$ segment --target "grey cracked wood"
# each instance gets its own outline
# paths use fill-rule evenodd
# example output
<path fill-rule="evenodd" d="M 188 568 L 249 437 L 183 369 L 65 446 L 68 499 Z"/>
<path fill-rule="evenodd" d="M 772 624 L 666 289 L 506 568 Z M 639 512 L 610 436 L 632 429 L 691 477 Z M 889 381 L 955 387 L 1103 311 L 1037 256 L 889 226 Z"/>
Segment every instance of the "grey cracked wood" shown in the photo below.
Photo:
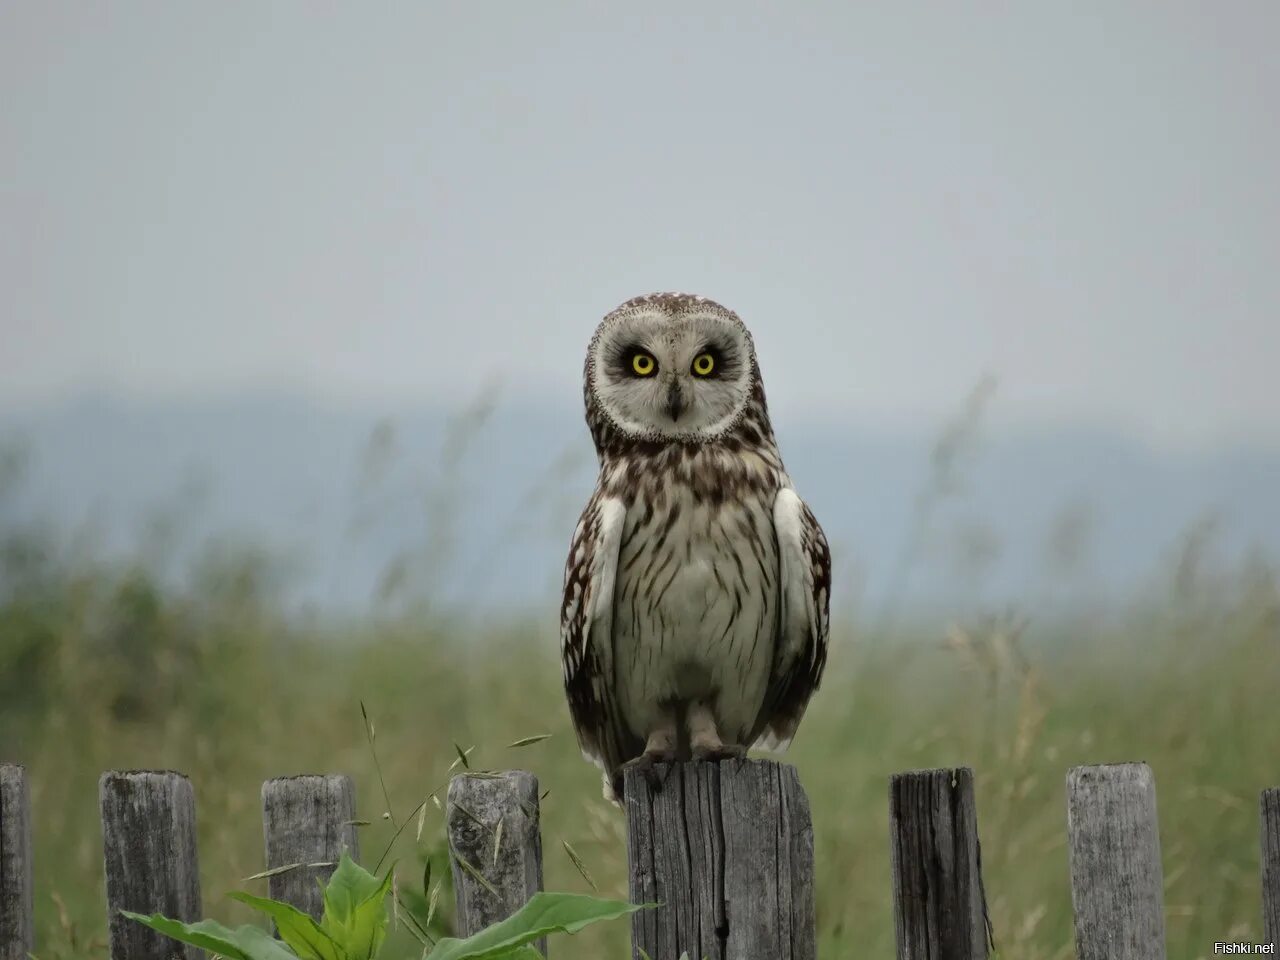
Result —
<path fill-rule="evenodd" d="M 0 960 L 26 960 L 34 948 L 32 846 L 29 787 L 24 767 L 3 763 L 0 767 Z"/>
<path fill-rule="evenodd" d="M 323 899 L 318 881 L 327 882 L 345 850 L 356 861 L 359 857 L 357 829 L 355 825 L 355 792 L 351 779 L 344 775 L 301 775 L 267 780 L 261 788 L 266 865 L 268 871 L 295 863 L 303 866 L 268 877 L 269 897 L 287 902 L 318 920 L 323 916 Z"/>
<path fill-rule="evenodd" d="M 1163 887 L 1154 777 L 1145 762 L 1075 767 L 1067 775 L 1067 799 L 1069 855 L 1078 960 L 1162 960 L 1166 957 L 1162 895 Z"/>
<path fill-rule="evenodd" d="M 99 783 L 109 926 L 110 957 L 114 960 L 200 960 L 204 952 L 161 935 L 119 914 L 121 908 L 145 915 L 157 913 L 189 923 L 202 919 L 196 836 L 194 795 L 190 781 L 180 773 L 169 771 L 104 772 Z"/>
<path fill-rule="evenodd" d="M 628 852 L 631 901 L 661 905 L 632 915 L 633 957 L 640 958 L 642 949 L 654 960 L 675 960 L 683 953 L 710 960 L 812 960 L 816 957 L 813 888 L 813 833 L 808 801 L 794 768 L 766 760 L 732 760 L 717 764 L 698 762 L 659 765 L 654 783 L 641 770 L 629 769 L 624 778 L 624 800 L 628 821 Z"/>
<path fill-rule="evenodd" d="M 978 960 L 987 957 L 990 938 L 983 885 L 972 770 L 966 768 L 909 771 L 891 776 L 889 791 L 892 879 L 898 957 L 902 960 Z"/>
<path fill-rule="evenodd" d="M 1263 792 L 1260 803 L 1261 813 L 1261 859 L 1262 899 L 1264 940 L 1280 944 L 1280 788 L 1273 788 Z"/>
<path fill-rule="evenodd" d="M 509 771 L 498 774 L 460 774 L 452 779 L 448 788 L 447 819 L 459 936 L 468 936 L 515 913 L 536 893 L 543 889 L 538 780 L 527 771 Z M 545 940 L 535 944 L 546 955 Z"/>

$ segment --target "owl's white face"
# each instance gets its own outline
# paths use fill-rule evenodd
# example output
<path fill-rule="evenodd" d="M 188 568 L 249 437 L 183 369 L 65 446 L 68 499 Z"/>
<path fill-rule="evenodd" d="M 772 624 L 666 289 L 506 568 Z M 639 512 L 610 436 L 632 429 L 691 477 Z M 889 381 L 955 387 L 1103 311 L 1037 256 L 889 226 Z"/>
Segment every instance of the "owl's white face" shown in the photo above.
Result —
<path fill-rule="evenodd" d="M 741 418 L 751 394 L 756 359 L 749 334 L 736 316 L 708 300 L 675 308 L 659 303 L 647 303 L 614 311 L 602 321 L 588 355 L 590 386 L 605 415 L 621 430 L 637 439 L 690 442 L 714 439 Z"/>

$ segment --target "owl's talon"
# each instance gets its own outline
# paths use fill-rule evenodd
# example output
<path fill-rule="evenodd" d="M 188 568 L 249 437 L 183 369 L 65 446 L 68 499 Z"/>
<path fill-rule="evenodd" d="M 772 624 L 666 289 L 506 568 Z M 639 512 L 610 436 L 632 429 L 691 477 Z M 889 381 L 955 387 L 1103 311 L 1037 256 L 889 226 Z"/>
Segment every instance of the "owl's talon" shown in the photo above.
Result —
<path fill-rule="evenodd" d="M 740 759 L 746 756 L 747 748 L 742 745 L 724 742 L 721 737 L 715 715 L 706 703 L 696 702 L 690 705 L 688 714 L 690 727 L 692 756 L 695 760 L 718 763 L 724 760 Z"/>
<path fill-rule="evenodd" d="M 645 778 L 652 792 L 660 792 L 663 788 L 672 768 L 671 766 L 676 760 L 676 752 L 669 750 L 649 750 L 635 758 L 622 764 L 619 777 L 628 770 L 638 770 Z M 659 763 L 665 765 L 663 770 L 659 772 L 658 767 Z"/>

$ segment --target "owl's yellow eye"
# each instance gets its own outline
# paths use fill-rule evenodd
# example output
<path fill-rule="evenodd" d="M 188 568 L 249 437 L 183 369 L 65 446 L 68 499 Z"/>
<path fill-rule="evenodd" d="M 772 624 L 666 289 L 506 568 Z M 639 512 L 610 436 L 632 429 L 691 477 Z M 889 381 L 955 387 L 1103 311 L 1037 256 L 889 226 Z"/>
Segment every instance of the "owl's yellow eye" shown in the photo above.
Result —
<path fill-rule="evenodd" d="M 656 371 L 656 363 L 653 357 L 646 353 L 636 353 L 632 359 L 632 369 L 638 376 L 645 377 L 650 376 Z"/>
<path fill-rule="evenodd" d="M 695 374 L 699 376 L 708 376 L 713 372 L 715 365 L 714 357 L 709 353 L 702 353 L 695 358 L 693 362 L 692 369 Z"/>

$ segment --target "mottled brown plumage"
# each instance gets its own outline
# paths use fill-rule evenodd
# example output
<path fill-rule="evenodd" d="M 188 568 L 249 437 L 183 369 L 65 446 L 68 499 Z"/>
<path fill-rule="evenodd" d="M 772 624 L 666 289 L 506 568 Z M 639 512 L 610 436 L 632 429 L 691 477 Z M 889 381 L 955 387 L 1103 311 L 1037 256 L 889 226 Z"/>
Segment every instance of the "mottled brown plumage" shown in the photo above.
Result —
<path fill-rule="evenodd" d="M 564 679 L 570 709 L 584 754 L 603 768 L 608 793 L 621 764 L 643 758 L 732 756 L 752 744 L 786 746 L 822 676 L 827 651 L 830 557 L 825 538 L 810 510 L 794 493 L 774 439 L 751 335 L 736 314 L 702 297 L 664 292 L 630 300 L 603 318 L 589 346 L 584 373 L 585 414 L 601 463 L 597 485 L 575 531 L 568 558 L 561 615 Z"/>

